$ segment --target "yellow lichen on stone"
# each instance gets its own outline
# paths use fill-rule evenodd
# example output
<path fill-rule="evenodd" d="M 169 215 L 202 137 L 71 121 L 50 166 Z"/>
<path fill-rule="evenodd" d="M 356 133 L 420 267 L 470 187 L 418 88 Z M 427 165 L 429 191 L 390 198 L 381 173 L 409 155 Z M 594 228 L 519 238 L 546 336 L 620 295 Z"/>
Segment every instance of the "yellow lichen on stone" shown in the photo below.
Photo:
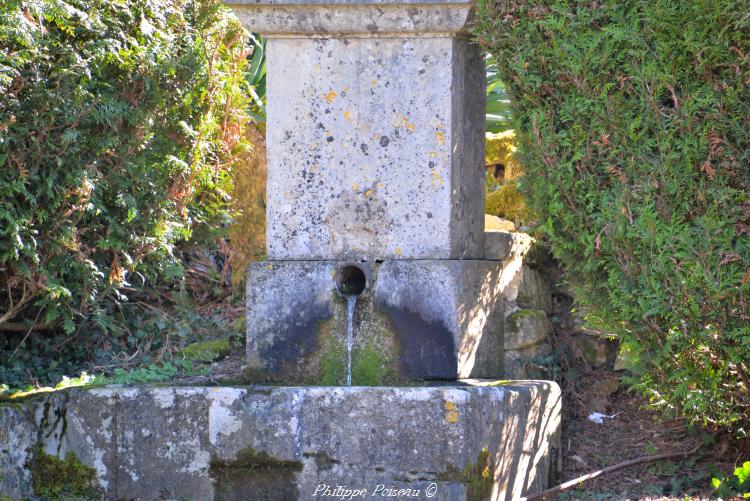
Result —
<path fill-rule="evenodd" d="M 329 104 L 333 102 L 337 96 L 337 94 L 335 91 L 331 91 L 324 96 L 325 99 Z"/>
<path fill-rule="evenodd" d="M 438 130 L 435 134 L 436 136 L 436 145 L 440 146 L 445 144 L 445 135 L 443 131 Z"/>
<path fill-rule="evenodd" d="M 431 174 L 432 176 L 432 182 L 433 186 L 437 188 L 441 188 L 444 184 L 444 181 L 442 177 L 438 172 L 437 170 L 433 169 Z"/>
<path fill-rule="evenodd" d="M 395 128 L 404 128 L 412 132 L 414 132 L 416 129 L 415 125 L 409 121 L 408 115 L 395 114 L 391 121 L 391 125 Z"/>
<path fill-rule="evenodd" d="M 344 111 L 343 115 L 346 120 L 351 120 L 351 115 L 350 111 Z"/>
<path fill-rule="evenodd" d="M 445 420 L 450 423 L 457 423 L 459 419 L 459 414 L 456 405 L 452 402 L 446 401 L 444 402 L 445 414 Z"/>

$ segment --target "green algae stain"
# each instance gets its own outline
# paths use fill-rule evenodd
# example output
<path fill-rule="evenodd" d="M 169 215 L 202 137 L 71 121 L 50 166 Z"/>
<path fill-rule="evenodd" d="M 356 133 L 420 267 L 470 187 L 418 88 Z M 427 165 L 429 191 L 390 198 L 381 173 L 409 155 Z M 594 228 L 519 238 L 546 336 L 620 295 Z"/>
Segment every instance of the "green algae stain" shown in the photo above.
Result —
<path fill-rule="evenodd" d="M 454 467 L 449 468 L 447 471 L 439 476 L 439 480 L 454 482 L 459 482 L 464 484 L 467 490 L 467 501 L 485 501 L 490 499 L 494 482 L 494 463 L 487 448 L 483 448 L 480 453 L 476 463 L 470 463 L 460 470 Z"/>
<path fill-rule="evenodd" d="M 354 351 L 352 363 L 352 381 L 354 385 L 363 386 L 379 386 L 384 384 L 389 378 L 389 370 L 386 365 L 385 357 L 374 345 L 374 343 L 367 343 L 361 348 Z"/>
<path fill-rule="evenodd" d="M 345 355 L 342 350 L 335 347 L 331 347 L 321 353 L 320 364 L 320 379 L 319 384 L 325 386 L 337 386 L 345 383 L 347 370 L 346 366 Z"/>
<path fill-rule="evenodd" d="M 319 356 L 319 369 L 317 381 L 315 383 L 325 386 L 334 386 L 344 384 L 346 380 L 346 351 L 341 336 L 337 336 L 337 328 L 338 324 L 334 317 L 320 323 L 317 330 L 317 337 L 319 348 L 318 352 Z"/>
<path fill-rule="evenodd" d="M 41 498 L 50 501 L 64 500 L 69 501 L 89 499 L 95 497 L 96 473 L 95 469 L 84 464 L 71 452 L 67 453 L 64 460 L 47 454 L 39 447 L 35 452 L 33 460 L 30 465 L 32 480 L 32 487 L 35 494 Z"/>

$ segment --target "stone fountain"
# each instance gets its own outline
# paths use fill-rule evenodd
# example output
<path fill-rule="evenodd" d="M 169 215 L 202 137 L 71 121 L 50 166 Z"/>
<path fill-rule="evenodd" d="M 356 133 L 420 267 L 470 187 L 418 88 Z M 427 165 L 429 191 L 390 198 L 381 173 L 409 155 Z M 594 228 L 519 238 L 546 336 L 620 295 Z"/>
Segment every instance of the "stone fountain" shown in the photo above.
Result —
<path fill-rule="evenodd" d="M 550 381 L 502 381 L 508 264 L 486 240 L 483 224 L 484 78 L 482 55 L 465 33 L 473 12 L 472 0 L 232 0 L 228 2 L 249 30 L 267 36 L 268 261 L 253 264 L 248 272 L 247 317 L 247 374 L 254 384 L 244 387 L 110 387 L 60 392 L 0 408 L 0 494 L 23 498 L 31 493 L 31 467 L 39 450 L 64 459 L 70 452 L 95 470 L 97 487 L 105 499 L 283 500 L 324 498 L 401 497 L 447 500 L 512 499 L 547 487 L 559 467 L 560 389 Z"/>
<path fill-rule="evenodd" d="M 267 36 L 267 148 L 268 152 L 267 239 L 268 260 L 251 266 L 248 276 L 248 365 L 257 378 L 285 383 L 344 384 L 346 370 L 344 338 L 348 323 L 346 294 L 355 298 L 352 367 L 354 384 L 384 384 L 412 381 L 501 376 L 503 356 L 502 301 L 499 293 L 502 265 L 484 259 L 484 64 L 478 47 L 469 41 L 464 30 L 472 14 L 472 3 L 364 1 L 278 3 L 272 1 L 230 3 L 248 29 Z"/>

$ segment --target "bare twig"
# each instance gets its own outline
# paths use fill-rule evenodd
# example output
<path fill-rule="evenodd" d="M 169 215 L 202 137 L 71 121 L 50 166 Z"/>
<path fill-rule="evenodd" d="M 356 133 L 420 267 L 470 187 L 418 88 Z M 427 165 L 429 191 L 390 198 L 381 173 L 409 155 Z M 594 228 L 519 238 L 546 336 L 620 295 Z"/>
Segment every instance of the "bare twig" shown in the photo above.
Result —
<path fill-rule="evenodd" d="M 625 468 L 644 463 L 667 459 L 690 456 L 699 450 L 702 444 L 699 444 L 688 451 L 676 452 L 671 452 L 648 456 L 643 457 L 627 461 L 598 470 L 576 478 L 564 483 L 543 491 L 521 498 L 521 501 L 527 501 L 543 499 L 549 496 L 569 489 L 588 480 Z"/>
<path fill-rule="evenodd" d="M 34 320 L 23 338 L 12 353 L 9 360 L 12 360 L 15 356 L 20 347 L 24 344 L 27 339 L 32 331 L 34 326 L 37 322 L 41 313 L 42 308 L 40 308 Z"/>
<path fill-rule="evenodd" d="M 22 332 L 26 332 L 29 327 L 27 324 L 20 322 L 6 322 L 0 325 L 0 331 L 21 333 Z M 39 323 L 32 324 L 30 327 L 32 331 L 51 331 L 59 326 L 59 321 L 51 321 L 53 322 Z"/>

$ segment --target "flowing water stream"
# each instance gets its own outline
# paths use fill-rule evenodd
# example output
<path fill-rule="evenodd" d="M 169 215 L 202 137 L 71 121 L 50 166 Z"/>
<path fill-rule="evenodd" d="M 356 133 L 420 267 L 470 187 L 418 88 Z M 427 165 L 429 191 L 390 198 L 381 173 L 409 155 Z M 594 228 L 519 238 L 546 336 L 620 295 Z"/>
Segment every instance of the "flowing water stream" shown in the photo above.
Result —
<path fill-rule="evenodd" d="M 346 381 L 347 386 L 352 386 L 352 354 L 354 331 L 354 312 L 358 295 L 346 295 L 347 303 L 347 383 Z"/>

